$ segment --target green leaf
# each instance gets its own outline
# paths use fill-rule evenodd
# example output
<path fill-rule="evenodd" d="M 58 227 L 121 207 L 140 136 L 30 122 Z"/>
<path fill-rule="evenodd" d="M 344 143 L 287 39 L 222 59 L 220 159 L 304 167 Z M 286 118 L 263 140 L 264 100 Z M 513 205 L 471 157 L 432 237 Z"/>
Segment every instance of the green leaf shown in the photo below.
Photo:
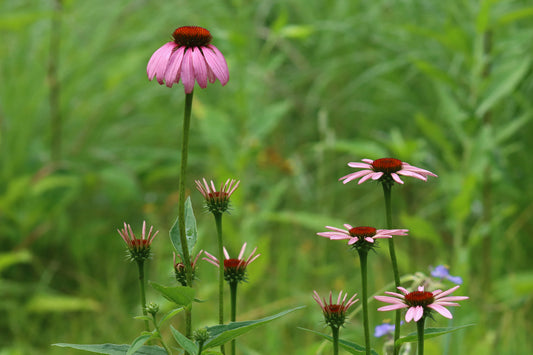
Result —
<path fill-rule="evenodd" d="M 185 203 L 185 231 L 189 254 L 191 254 L 192 250 L 196 243 L 197 239 L 197 228 L 196 221 L 192 207 L 190 197 L 188 197 Z M 181 243 L 180 233 L 179 228 L 179 215 L 175 222 L 170 231 L 170 238 L 173 245 L 175 249 L 182 258 L 183 261 L 183 251 Z"/>
<path fill-rule="evenodd" d="M 133 317 L 134 319 L 141 320 L 152 321 L 152 317 L 148 316 L 141 315 L 143 316 L 137 316 Z"/>
<path fill-rule="evenodd" d="M 190 305 L 194 299 L 195 290 L 192 288 L 184 286 L 179 286 L 167 287 L 150 281 L 149 284 L 157 291 L 162 294 L 165 298 L 179 306 L 183 306 L 186 307 Z"/>
<path fill-rule="evenodd" d="M 87 311 L 96 312 L 101 309 L 100 303 L 95 300 L 88 298 L 84 298 L 65 295 L 37 294 L 28 301 L 26 308 L 27 311 L 35 313 L 59 313 L 72 312 Z"/>
<path fill-rule="evenodd" d="M 198 352 L 198 346 L 191 340 L 171 326 L 171 330 L 174 337 L 178 344 L 187 352 L 191 354 L 196 355 Z"/>
<path fill-rule="evenodd" d="M 0 272 L 5 269 L 13 265 L 21 263 L 27 263 L 31 262 L 32 258 L 31 253 L 27 250 L 23 249 L 23 250 L 14 251 L 0 254 Z"/>
<path fill-rule="evenodd" d="M 475 325 L 473 323 L 468 325 L 459 326 L 455 327 L 435 328 L 426 328 L 424 331 L 424 339 L 428 339 L 459 330 L 468 327 Z M 413 332 L 404 337 L 399 338 L 396 342 L 396 345 L 400 345 L 404 343 L 411 342 L 417 342 L 417 332 Z"/>
<path fill-rule="evenodd" d="M 304 308 L 302 306 L 281 312 L 277 314 L 257 320 L 234 322 L 232 322 L 226 325 L 218 325 L 207 328 L 210 337 L 204 344 L 204 348 L 206 349 L 222 345 L 239 336 L 259 326 L 281 317 L 298 309 Z"/>
<path fill-rule="evenodd" d="M 164 323 L 172 318 L 177 314 L 181 312 L 184 308 L 183 307 L 179 307 L 169 312 L 164 316 L 161 319 L 158 323 L 158 326 L 161 327 Z"/>
<path fill-rule="evenodd" d="M 365 347 L 355 343 L 346 340 L 340 339 L 339 338 L 339 343 L 340 347 L 341 347 L 352 354 L 357 354 L 363 352 L 365 352 L 366 348 Z M 316 331 L 300 327 L 297 328 L 320 336 L 332 342 L 333 340 L 332 336 Z M 371 349 L 371 353 L 374 355 L 378 355 L 378 353 L 373 349 Z"/>
<path fill-rule="evenodd" d="M 152 334 L 148 333 L 147 334 L 143 334 L 136 338 L 132 343 L 126 354 L 127 355 L 132 355 L 146 343 L 146 341 L 152 337 Z"/>
<path fill-rule="evenodd" d="M 494 79 L 491 80 L 491 84 L 487 91 L 485 97 L 476 110 L 476 116 L 481 117 L 502 99 L 511 93 L 525 76 L 530 68 L 531 62 L 530 58 L 525 57 L 520 59 L 520 63 L 508 63 L 504 71 L 503 71 L 498 75 L 494 75 Z"/>
<path fill-rule="evenodd" d="M 411 215 L 405 213 L 401 213 L 400 217 L 401 225 L 409 226 L 409 235 L 417 239 L 427 241 L 431 243 L 438 248 L 442 248 L 443 244 L 442 239 L 440 234 L 430 222 L 426 219 L 422 217 Z"/>
<path fill-rule="evenodd" d="M 126 344 L 75 344 L 61 343 L 51 344 L 55 346 L 76 349 L 100 354 L 115 355 L 125 355 L 130 347 L 130 345 Z M 156 346 L 150 346 L 142 345 L 135 353 L 135 355 L 167 355 L 167 353 L 162 347 Z"/>

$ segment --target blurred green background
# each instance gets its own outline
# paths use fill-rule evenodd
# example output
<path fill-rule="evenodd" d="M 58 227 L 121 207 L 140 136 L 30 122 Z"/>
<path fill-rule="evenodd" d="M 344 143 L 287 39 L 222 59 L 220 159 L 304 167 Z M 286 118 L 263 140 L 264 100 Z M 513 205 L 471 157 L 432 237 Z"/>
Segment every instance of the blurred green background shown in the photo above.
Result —
<path fill-rule="evenodd" d="M 172 247 L 167 233 L 177 215 L 179 151 L 184 98 L 182 85 L 170 89 L 147 80 L 145 68 L 149 57 L 181 25 L 200 25 L 212 31 L 213 43 L 227 56 L 231 80 L 224 88 L 218 83 L 195 91 L 188 182 L 200 232 L 199 248 L 216 251 L 214 219 L 202 209 L 202 197 L 194 188 L 194 179 L 241 179 L 241 186 L 232 198 L 233 212 L 224 219 L 226 246 L 236 254 L 244 241 L 263 255 L 249 267 L 249 282 L 240 287 L 239 320 L 257 318 L 300 305 L 308 306 L 237 341 L 241 354 L 328 354 L 331 348 L 314 335 L 296 328 L 300 326 L 325 332 L 321 313 L 311 296 L 313 290 L 360 292 L 359 261 L 346 244 L 315 236 L 327 225 L 385 225 L 382 190 L 375 182 L 342 184 L 336 180 L 351 171 L 346 162 L 392 156 L 439 174 L 425 183 L 414 178 L 393 189 L 394 225 L 410 229 L 410 235 L 396 240 L 402 274 L 428 273 L 430 265 L 450 264 L 452 274 L 462 276 L 465 284 L 455 293 L 472 297 L 455 310 L 454 325 L 476 323 L 465 330 L 427 342 L 427 354 L 526 354 L 533 351 L 533 276 L 532 129 L 533 103 L 533 6 L 529 0 L 376 1 L 234 0 L 154 1 L 1 0 L 0 7 L 0 354 L 81 354 L 49 345 L 53 343 L 130 343 L 144 326 L 131 318 L 139 313 L 136 266 L 126 261 L 124 244 L 116 231 L 125 220 L 138 232 L 144 219 L 161 231 L 154 243 L 154 258 L 148 265 L 148 279 L 172 286 Z M 198 294 L 208 301 L 195 307 L 195 327 L 216 323 L 216 272 L 210 264 L 200 263 Z M 392 279 L 386 244 L 370 257 L 370 293 L 382 292 Z M 358 312 L 341 332 L 342 337 L 363 344 L 361 321 Z M 392 312 L 370 312 L 373 326 L 392 316 Z M 446 319 L 438 317 L 428 326 L 449 326 Z M 169 306 L 150 289 L 148 299 Z M 384 339 L 374 339 L 374 347 L 380 351 Z M 415 331 L 411 323 L 401 332 Z"/>

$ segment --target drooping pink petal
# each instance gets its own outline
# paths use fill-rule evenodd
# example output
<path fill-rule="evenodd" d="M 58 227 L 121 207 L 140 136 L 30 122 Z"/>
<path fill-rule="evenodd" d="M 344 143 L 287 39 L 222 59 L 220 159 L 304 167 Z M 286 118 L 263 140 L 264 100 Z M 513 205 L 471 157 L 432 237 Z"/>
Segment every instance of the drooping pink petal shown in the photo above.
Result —
<path fill-rule="evenodd" d="M 163 79 L 167 65 L 171 56 L 173 50 L 177 45 L 173 42 L 168 42 L 154 52 L 149 61 L 147 65 L 147 75 L 150 81 L 156 76 L 156 78 L 159 84 L 163 84 Z"/>
<path fill-rule="evenodd" d="M 408 176 L 420 179 L 420 180 L 427 181 L 427 178 L 424 176 L 415 172 L 407 170 L 401 170 L 397 172 L 397 174 L 405 176 Z"/>
<path fill-rule="evenodd" d="M 346 224 L 344 225 L 348 230 L 346 230 L 339 228 L 331 226 L 326 226 L 327 229 L 338 232 L 346 234 L 349 234 L 349 229 L 351 229 L 351 226 Z"/>
<path fill-rule="evenodd" d="M 394 181 L 400 184 L 404 184 L 404 183 L 396 173 L 391 173 L 391 177 L 392 177 Z"/>
<path fill-rule="evenodd" d="M 347 165 L 350 167 L 354 168 L 371 169 L 372 169 L 372 165 L 371 164 L 356 162 L 349 162 Z"/>
<path fill-rule="evenodd" d="M 385 306 L 378 308 L 378 311 L 388 311 L 400 309 L 406 308 L 409 306 L 407 305 L 402 303 L 400 304 L 394 304 Z"/>
<path fill-rule="evenodd" d="M 438 303 L 454 301 L 460 301 L 465 300 L 470 298 L 466 296 L 449 296 L 451 297 L 435 298 L 437 302 Z"/>
<path fill-rule="evenodd" d="M 385 294 L 391 295 L 399 298 L 403 300 L 406 297 L 403 295 L 395 292 L 385 291 Z"/>
<path fill-rule="evenodd" d="M 451 313 L 449 310 L 442 306 L 434 303 L 427 306 L 428 307 L 436 311 L 443 316 L 449 319 L 451 319 L 453 318 Z"/>
<path fill-rule="evenodd" d="M 185 93 L 188 94 L 192 93 L 194 86 L 195 81 L 193 64 L 192 51 L 190 48 L 185 51 L 182 64 L 181 71 L 180 70 L 181 76 L 181 80 L 183 84 L 185 89 Z"/>
<path fill-rule="evenodd" d="M 339 181 L 343 181 L 343 184 L 345 184 L 360 177 L 364 176 L 368 174 L 372 174 L 374 172 L 371 170 L 364 170 L 353 173 L 351 173 L 340 178 L 339 177 Z"/>
<path fill-rule="evenodd" d="M 169 60 L 166 68 L 164 72 L 164 79 L 167 87 L 172 87 L 173 83 L 178 83 L 180 79 L 180 75 L 185 47 L 180 47 L 173 53 Z"/>
<path fill-rule="evenodd" d="M 407 311 L 405 317 L 406 322 L 410 322 L 414 317 L 416 313 L 416 307 L 410 307 Z"/>
<path fill-rule="evenodd" d="M 194 75 L 198 83 L 201 88 L 207 88 L 207 64 L 203 55 L 199 48 L 192 48 L 192 60 L 194 71 Z"/>
<path fill-rule="evenodd" d="M 415 313 L 413 318 L 417 323 L 422 317 L 424 312 L 424 308 L 421 306 L 416 306 L 415 309 Z"/>
<path fill-rule="evenodd" d="M 209 45 L 206 47 L 202 47 L 202 48 L 207 64 L 212 71 L 216 78 L 221 82 L 222 86 L 226 85 L 229 80 L 229 72 L 227 64 L 225 59 L 222 53 L 213 45 Z"/>
<path fill-rule="evenodd" d="M 384 173 L 382 172 L 377 172 L 373 174 L 372 175 L 372 180 L 377 180 L 382 177 Z"/>
<path fill-rule="evenodd" d="M 389 303 L 398 304 L 404 304 L 404 303 L 403 299 L 399 299 L 394 297 L 384 296 L 377 295 L 379 296 L 374 296 L 374 298 L 380 301 Z"/>
<path fill-rule="evenodd" d="M 373 177 L 373 175 L 376 173 L 372 172 L 364 176 L 359 180 L 358 184 L 361 184 L 367 180 L 368 180 Z"/>

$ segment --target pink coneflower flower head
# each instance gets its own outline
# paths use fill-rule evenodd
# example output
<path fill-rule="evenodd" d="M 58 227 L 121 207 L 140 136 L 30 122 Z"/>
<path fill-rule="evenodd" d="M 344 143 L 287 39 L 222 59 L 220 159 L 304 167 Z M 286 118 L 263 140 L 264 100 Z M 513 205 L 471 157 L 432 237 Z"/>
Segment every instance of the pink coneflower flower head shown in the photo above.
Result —
<path fill-rule="evenodd" d="M 328 326 L 336 328 L 339 328 L 344 325 L 346 318 L 346 313 L 349 308 L 359 300 L 354 298 L 358 295 L 354 294 L 347 302 L 347 292 L 343 297 L 343 292 L 340 290 L 336 303 L 333 302 L 332 296 L 332 292 L 330 290 L 329 297 L 329 304 L 325 299 L 321 299 L 317 291 L 314 291 L 313 297 L 322 309 L 325 321 Z"/>
<path fill-rule="evenodd" d="M 161 86 L 165 81 L 166 86 L 170 87 L 181 80 L 187 94 L 192 93 L 195 80 L 201 88 L 207 88 L 207 81 L 213 83 L 218 79 L 223 86 L 229 81 L 229 73 L 226 61 L 223 55 L 214 45 L 210 44 L 212 37 L 209 31 L 201 27 L 193 26 L 184 26 L 175 30 L 172 36 L 174 40 L 165 44 L 153 53 L 147 65 L 147 74 L 150 81 L 155 77 Z"/>
<path fill-rule="evenodd" d="M 240 251 L 238 258 L 231 258 L 225 247 L 223 249 L 225 260 L 223 261 L 224 269 L 224 277 L 227 282 L 233 284 L 248 280 L 247 279 L 246 270 L 247 266 L 258 258 L 261 254 L 254 255 L 258 248 L 254 248 L 248 257 L 249 258 L 243 259 L 247 243 L 244 243 Z M 204 252 L 207 257 L 202 258 L 215 266 L 220 267 L 220 264 L 217 258 L 207 252 Z"/>
<path fill-rule="evenodd" d="M 232 179 L 228 179 L 225 183 L 221 184 L 219 191 L 216 190 L 214 183 L 211 179 L 209 184 L 204 177 L 202 182 L 196 179 L 195 181 L 197 188 L 204 197 L 206 202 L 206 206 L 209 211 L 214 214 L 221 214 L 228 210 L 231 196 L 239 186 L 240 182 Z"/>
<path fill-rule="evenodd" d="M 126 244 L 128 248 L 129 256 L 133 261 L 141 262 L 146 260 L 150 258 L 150 254 L 151 246 L 153 240 L 159 231 L 155 231 L 152 235 L 153 227 L 152 225 L 146 235 L 146 223 L 144 220 L 143 222 L 141 238 L 137 238 L 133 232 L 130 225 L 125 223 L 123 229 L 116 229 Z"/>
<path fill-rule="evenodd" d="M 391 304 L 378 308 L 378 311 L 387 311 L 407 308 L 405 319 L 407 323 L 413 320 L 417 322 L 423 317 L 430 315 L 432 310 L 437 312 L 446 318 L 451 319 L 453 315 L 445 306 L 460 306 L 456 301 L 467 300 L 468 296 L 448 296 L 461 286 L 458 285 L 446 291 L 438 290 L 431 292 L 424 290 L 424 286 L 419 286 L 417 291 L 410 292 L 406 289 L 402 287 L 396 287 L 403 293 L 387 292 L 384 293 L 394 297 L 384 296 L 374 296 L 375 299 Z"/>
<path fill-rule="evenodd" d="M 358 185 L 370 179 L 379 181 L 391 185 L 395 182 L 401 184 L 405 183 L 401 179 L 399 175 L 413 177 L 427 182 L 427 176 L 431 176 L 438 177 L 434 173 L 411 165 L 394 158 L 382 158 L 376 160 L 366 159 L 362 159 L 363 163 L 357 162 L 349 162 L 347 166 L 354 168 L 365 169 L 347 175 L 340 178 L 339 181 L 343 181 L 344 184 L 356 179 L 360 178 Z"/>
<path fill-rule="evenodd" d="M 187 286 L 187 278 L 185 264 L 183 263 L 179 254 L 177 256 L 180 259 L 177 261 L 176 254 L 177 253 L 173 252 L 173 261 L 175 277 L 177 281 L 181 283 L 182 286 Z M 195 258 L 191 263 L 192 273 L 192 277 L 194 281 L 196 274 L 196 268 L 197 262 L 199 258 L 203 252 L 201 249 Z"/>
<path fill-rule="evenodd" d="M 390 238 L 395 235 L 400 236 L 406 235 L 408 231 L 407 229 L 394 229 L 390 230 L 386 229 L 377 229 L 373 227 L 364 226 L 354 227 L 348 224 L 344 224 L 345 229 L 328 226 L 324 227 L 330 230 L 329 232 L 323 232 L 317 233 L 317 235 L 328 238 L 331 240 L 339 240 L 348 239 L 348 244 L 358 250 L 365 250 L 367 251 L 371 249 L 375 246 L 375 239 Z"/>

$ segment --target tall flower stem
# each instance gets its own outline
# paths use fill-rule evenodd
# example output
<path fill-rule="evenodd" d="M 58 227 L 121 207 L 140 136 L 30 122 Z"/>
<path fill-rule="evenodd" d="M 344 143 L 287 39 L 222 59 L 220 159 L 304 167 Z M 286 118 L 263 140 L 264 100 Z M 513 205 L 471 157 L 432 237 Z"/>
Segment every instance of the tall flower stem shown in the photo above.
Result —
<path fill-rule="evenodd" d="M 214 213 L 215 220 L 217 232 L 218 249 L 219 271 L 219 324 L 224 324 L 224 277 L 224 258 L 223 247 L 222 224 L 222 213 Z M 221 352 L 225 355 L 224 345 L 221 345 Z"/>
<path fill-rule="evenodd" d="M 418 345 L 418 349 L 417 354 L 419 355 L 423 355 L 424 353 L 424 330 L 425 316 L 423 316 L 420 320 L 416 322 L 417 324 L 417 331 Z"/>
<path fill-rule="evenodd" d="M 339 340 L 339 327 L 331 326 L 332 331 L 333 347 L 333 355 L 338 355 L 339 351 L 339 344 L 338 346 Z"/>
<path fill-rule="evenodd" d="M 139 276 L 140 289 L 141 301 L 141 308 L 144 316 L 147 316 L 146 303 L 145 287 L 144 276 L 144 262 L 142 261 L 137 261 Z M 150 331 L 149 324 L 148 320 L 145 319 L 145 327 L 147 332 L 149 332 Z"/>
<path fill-rule="evenodd" d="M 60 110 L 60 84 L 58 72 L 58 68 L 60 55 L 61 28 L 62 22 L 62 10 L 63 12 L 62 0 L 56 0 L 52 2 L 54 7 L 52 17 L 49 52 L 50 51 L 48 64 L 47 77 L 49 88 L 49 99 L 51 122 L 51 157 L 53 162 L 57 162 L 61 160 L 62 150 L 62 118 Z"/>
<path fill-rule="evenodd" d="M 180 175 L 179 186 L 178 225 L 182 250 L 183 262 L 185 266 L 187 285 L 192 288 L 193 274 L 185 229 L 185 191 L 188 151 L 189 139 L 190 121 L 192 108 L 193 92 L 186 94 L 185 102 L 183 126 Z M 186 308 L 185 313 L 186 331 L 185 335 L 190 338 L 192 334 L 192 313 L 191 306 Z"/>
<path fill-rule="evenodd" d="M 236 320 L 236 311 L 237 301 L 236 303 L 237 297 L 237 290 L 238 282 L 230 282 L 230 297 L 231 307 L 230 320 L 233 322 L 237 321 Z M 236 342 L 234 338 L 231 343 L 231 355 L 235 355 L 236 351 Z"/>
<path fill-rule="evenodd" d="M 361 268 L 362 288 L 362 303 L 363 317 L 364 331 L 366 354 L 371 355 L 370 334 L 370 329 L 368 313 L 368 300 L 367 277 L 367 263 L 368 251 L 360 249 L 358 251 L 360 259 Z"/>
<path fill-rule="evenodd" d="M 385 204 L 385 208 L 387 224 L 387 229 L 393 229 L 392 216 L 392 212 L 391 195 L 392 183 L 384 182 L 382 183 L 384 194 Z M 396 288 L 400 286 L 400 279 L 398 265 L 395 251 L 394 242 L 394 238 L 388 239 L 389 246 L 389 250 L 393 272 L 395 284 Z M 400 347 L 396 346 L 396 342 L 399 338 L 400 334 L 401 310 L 396 310 L 395 315 L 394 346 L 394 355 L 398 355 Z"/>

